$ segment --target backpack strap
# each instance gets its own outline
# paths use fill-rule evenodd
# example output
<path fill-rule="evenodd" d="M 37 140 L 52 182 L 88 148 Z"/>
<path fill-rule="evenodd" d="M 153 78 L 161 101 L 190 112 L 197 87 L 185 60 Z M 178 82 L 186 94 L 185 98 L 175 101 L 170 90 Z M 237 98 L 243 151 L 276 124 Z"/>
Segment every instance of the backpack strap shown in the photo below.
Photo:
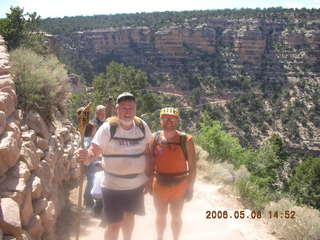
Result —
<path fill-rule="evenodd" d="M 135 123 L 139 128 L 143 134 L 143 138 L 145 138 L 145 134 L 146 130 L 145 132 L 145 127 L 143 123 L 142 119 L 136 116 L 134 118 Z"/>
<path fill-rule="evenodd" d="M 119 119 L 116 117 L 109 117 L 111 118 L 107 118 L 106 121 L 107 122 L 110 124 L 110 140 L 111 142 L 111 138 L 112 140 L 116 132 L 116 130 L 119 124 Z"/>
<path fill-rule="evenodd" d="M 154 155 L 155 155 L 155 150 L 157 145 L 159 144 L 160 136 L 161 131 L 159 129 L 155 134 L 151 147 L 151 154 Z"/>
<path fill-rule="evenodd" d="M 186 144 L 187 138 L 187 134 L 186 134 L 182 132 L 180 134 L 180 146 L 184 154 L 185 160 L 188 161 L 188 156 Z"/>

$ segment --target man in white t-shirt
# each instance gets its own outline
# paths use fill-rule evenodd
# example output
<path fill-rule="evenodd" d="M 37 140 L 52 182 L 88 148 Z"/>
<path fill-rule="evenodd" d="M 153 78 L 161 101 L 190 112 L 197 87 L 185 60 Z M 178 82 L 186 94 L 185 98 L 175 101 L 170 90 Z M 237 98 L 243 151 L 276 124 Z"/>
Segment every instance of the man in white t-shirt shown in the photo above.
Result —
<path fill-rule="evenodd" d="M 78 151 L 79 160 L 85 163 L 90 162 L 97 158 L 101 154 L 103 157 L 102 166 L 104 170 L 104 180 L 102 184 L 102 190 L 104 210 L 104 216 L 107 223 L 107 227 L 105 231 L 105 240 L 117 240 L 120 228 L 122 229 L 125 240 L 130 240 L 132 234 L 134 223 L 134 214 L 144 215 L 144 187 L 148 179 L 146 172 L 148 161 L 145 153 L 147 144 L 151 139 L 151 132 L 147 124 L 141 119 L 136 116 L 136 108 L 135 97 L 130 93 L 126 92 L 118 95 L 116 109 L 117 117 L 108 118 L 106 122 L 102 125 L 96 133 L 89 149 L 82 149 Z"/>

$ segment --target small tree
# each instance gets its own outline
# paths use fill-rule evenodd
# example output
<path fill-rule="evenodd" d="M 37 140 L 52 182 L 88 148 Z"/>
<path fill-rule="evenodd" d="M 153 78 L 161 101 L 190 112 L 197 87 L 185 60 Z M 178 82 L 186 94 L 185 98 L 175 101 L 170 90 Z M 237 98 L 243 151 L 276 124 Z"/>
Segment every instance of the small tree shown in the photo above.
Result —
<path fill-rule="evenodd" d="M 106 68 L 106 73 L 102 73 L 93 80 L 93 85 L 94 89 L 93 94 L 93 102 L 97 104 L 103 104 L 107 98 L 110 95 L 115 97 L 121 93 L 125 91 L 130 92 L 138 97 L 142 93 L 141 91 L 146 87 L 148 79 L 145 73 L 131 66 L 126 67 L 125 65 L 115 62 L 111 62 Z"/>
<path fill-rule="evenodd" d="M 10 7 L 11 12 L 6 14 L 8 16 L 5 18 L 0 20 L 0 35 L 2 35 L 6 41 L 8 46 L 8 49 L 11 50 L 23 45 L 24 46 L 30 48 L 39 53 L 43 53 L 47 50 L 44 44 L 44 34 L 39 32 L 40 18 L 36 13 L 28 13 L 24 14 L 23 12 L 24 10 L 19 7 Z"/>
<path fill-rule="evenodd" d="M 18 97 L 18 107 L 27 111 L 32 110 L 38 111 L 44 119 L 51 120 L 55 110 L 65 111 L 65 101 L 68 89 L 68 83 L 67 81 L 68 77 L 67 72 L 64 67 L 55 56 L 41 56 L 30 50 L 21 48 L 19 48 L 11 52 L 10 58 L 14 80 Z"/>

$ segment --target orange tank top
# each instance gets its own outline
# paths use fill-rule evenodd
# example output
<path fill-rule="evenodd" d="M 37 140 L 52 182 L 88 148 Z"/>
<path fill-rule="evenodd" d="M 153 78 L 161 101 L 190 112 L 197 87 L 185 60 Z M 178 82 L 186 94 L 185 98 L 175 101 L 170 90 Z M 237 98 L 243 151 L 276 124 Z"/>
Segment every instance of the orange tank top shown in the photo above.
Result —
<path fill-rule="evenodd" d="M 167 142 L 162 140 L 163 136 L 161 131 L 159 141 L 156 145 L 154 149 L 153 155 L 154 165 L 155 170 L 159 173 L 175 173 L 187 171 L 188 167 L 187 166 L 187 162 L 184 155 L 183 151 L 180 145 L 180 135 L 176 134 L 178 135 L 171 141 L 170 140 L 171 145 Z M 187 139 L 189 139 L 189 135 Z"/>

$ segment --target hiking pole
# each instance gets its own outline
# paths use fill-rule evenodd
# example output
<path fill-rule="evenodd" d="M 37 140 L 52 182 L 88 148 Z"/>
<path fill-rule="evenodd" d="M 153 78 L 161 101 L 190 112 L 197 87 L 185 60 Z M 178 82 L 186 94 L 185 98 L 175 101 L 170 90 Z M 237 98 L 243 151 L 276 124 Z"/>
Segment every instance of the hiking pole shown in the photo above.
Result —
<path fill-rule="evenodd" d="M 89 103 L 87 106 L 79 108 L 77 112 L 78 122 L 78 127 L 80 134 L 80 147 L 84 149 L 84 138 L 86 127 L 89 122 L 90 108 L 91 104 Z M 80 177 L 79 181 L 78 200 L 78 215 L 76 229 L 76 240 L 79 240 L 80 226 L 81 211 L 82 203 L 83 182 L 84 180 L 84 166 L 82 162 L 80 162 Z"/>

